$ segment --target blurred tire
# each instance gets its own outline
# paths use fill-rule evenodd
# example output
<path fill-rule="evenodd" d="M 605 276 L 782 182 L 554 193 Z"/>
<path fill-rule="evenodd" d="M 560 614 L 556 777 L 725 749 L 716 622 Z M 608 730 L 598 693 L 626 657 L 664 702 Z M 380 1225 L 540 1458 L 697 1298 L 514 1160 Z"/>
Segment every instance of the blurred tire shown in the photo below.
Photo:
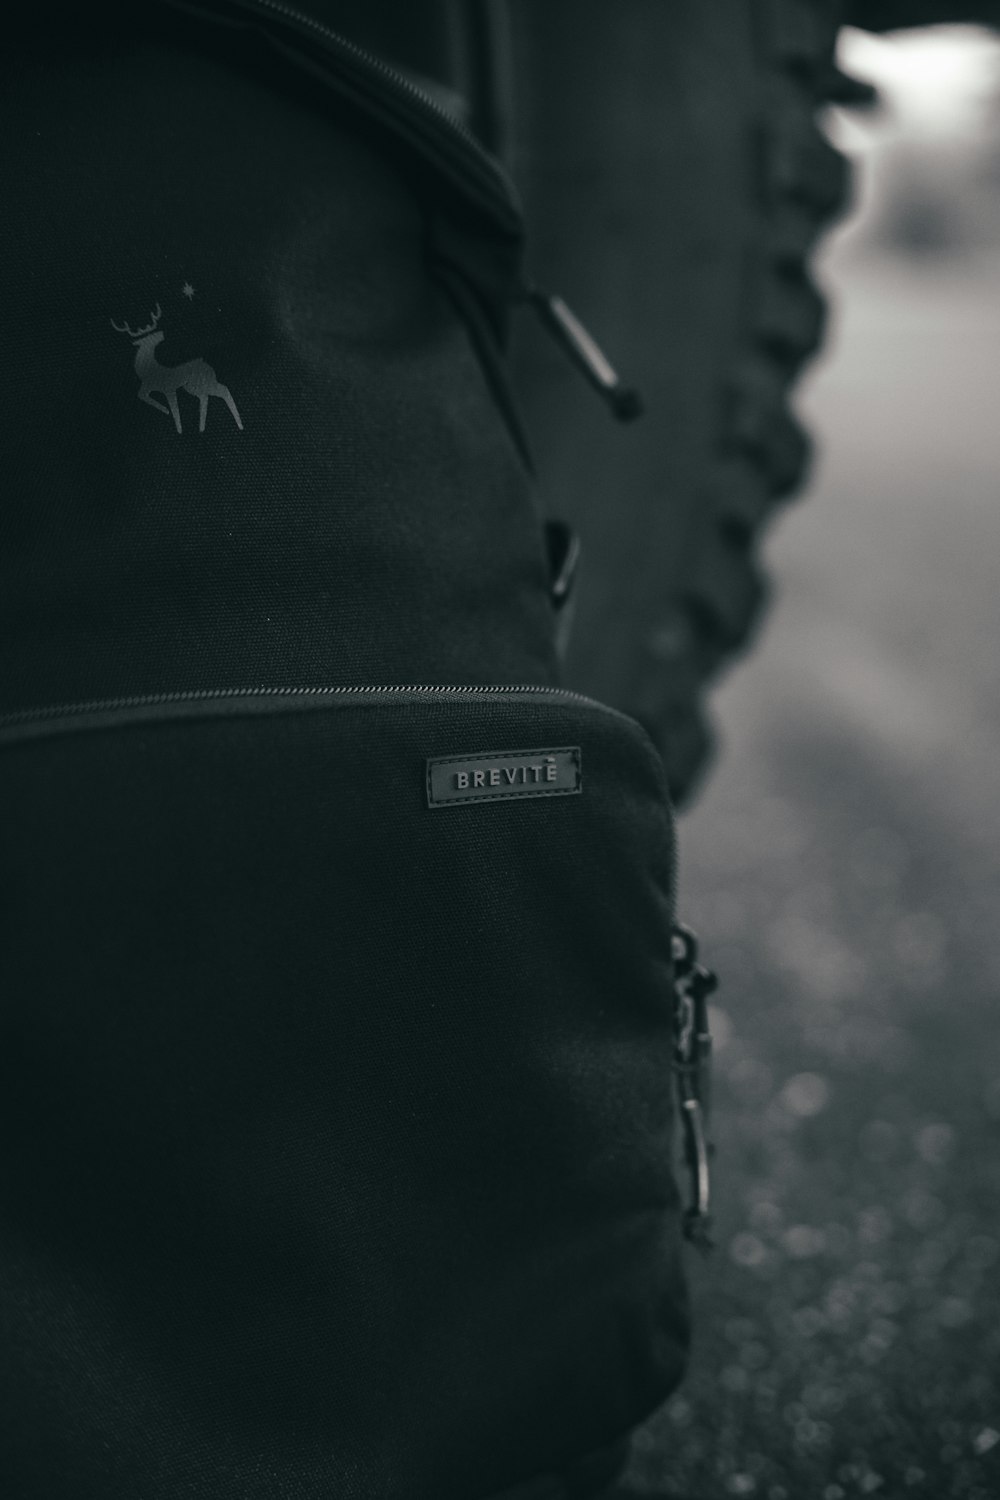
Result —
<path fill-rule="evenodd" d="M 517 384 L 536 452 L 545 510 L 570 522 L 583 538 L 579 598 L 566 666 L 567 684 L 615 704 L 643 721 L 659 745 L 677 801 L 690 797 L 712 746 L 703 703 L 713 676 L 748 644 L 767 596 L 759 561 L 760 538 L 777 505 L 800 489 L 809 467 L 809 441 L 788 406 L 794 380 L 822 341 L 825 309 L 808 271 L 809 256 L 820 233 L 848 202 L 848 166 L 817 128 L 817 108 L 828 99 L 859 101 L 862 93 L 833 64 L 839 6 L 830 0 L 635 0 L 611 6 L 604 0 L 512 0 L 508 8 L 510 163 L 526 202 L 531 276 L 570 302 L 626 380 L 642 392 L 647 415 L 629 426 L 618 425 L 541 329 L 522 319 L 516 353 Z"/>

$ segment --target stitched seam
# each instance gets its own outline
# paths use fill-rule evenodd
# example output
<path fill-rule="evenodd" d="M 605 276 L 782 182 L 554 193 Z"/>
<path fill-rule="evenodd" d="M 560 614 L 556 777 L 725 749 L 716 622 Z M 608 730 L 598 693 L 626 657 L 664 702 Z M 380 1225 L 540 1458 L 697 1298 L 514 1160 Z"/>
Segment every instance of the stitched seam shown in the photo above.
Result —
<path fill-rule="evenodd" d="M 511 792 L 495 790 L 483 789 L 482 795 L 470 797 L 452 797 L 436 799 L 429 793 L 430 805 L 437 807 L 502 800 L 513 800 L 534 797 L 549 797 L 575 795 L 581 793 L 581 788 L 578 784 L 576 787 L 533 791 L 529 788 L 523 791 Z"/>

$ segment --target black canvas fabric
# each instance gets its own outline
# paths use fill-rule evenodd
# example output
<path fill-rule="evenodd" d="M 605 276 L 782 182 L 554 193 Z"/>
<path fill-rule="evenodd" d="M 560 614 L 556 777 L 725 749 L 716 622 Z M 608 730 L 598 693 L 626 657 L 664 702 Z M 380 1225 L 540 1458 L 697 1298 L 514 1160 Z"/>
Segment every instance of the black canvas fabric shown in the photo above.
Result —
<path fill-rule="evenodd" d="M 659 760 L 637 726 L 608 710 L 558 694 L 234 696 L 7 726 L 2 742 L 3 1077 L 4 1493 L 18 1499 L 128 1500 L 191 1496 L 470 1500 L 561 1467 L 622 1435 L 678 1381 L 686 1342 L 676 1194 L 671 1174 L 671 995 L 672 837 Z M 581 794 L 429 809 L 424 784 L 426 758 L 570 744 L 581 747 Z"/>
<path fill-rule="evenodd" d="M 362 681 L 553 681 L 555 670 L 543 548 L 525 469 L 463 320 L 442 280 L 470 243 L 484 281 L 502 280 L 512 249 L 415 163 L 420 154 L 404 140 L 391 157 L 375 124 L 253 32 L 176 15 L 168 6 L 145 5 L 145 24 L 100 25 L 100 10 L 86 29 L 28 34 L 5 55 L 0 153 L 4 186 L 4 357 L 14 395 L 0 409 L 4 480 L 0 565 L 1 707 L 214 686 Z M 242 431 L 220 397 L 211 396 L 202 433 L 197 400 L 179 389 L 180 433 L 168 413 L 138 400 L 134 340 L 111 325 L 143 329 L 158 306 L 164 340 L 153 352 L 165 367 L 205 361 L 233 396 Z"/>
<path fill-rule="evenodd" d="M 17 396 L 0 410 L 0 1075 L 0 1494 L 7 1500 L 568 1500 L 601 1486 L 629 1432 L 679 1381 L 688 1339 L 671 1118 L 673 832 L 660 762 L 638 725 L 558 688 L 544 547 L 503 367 L 504 326 L 519 285 L 521 222 L 487 162 L 344 53 L 316 51 L 305 32 L 246 26 L 246 6 L 148 4 L 54 28 L 23 21 L 3 67 L 4 305 L 4 359 Z M 580 785 L 436 807 L 428 794 L 429 760 L 514 753 L 533 765 L 552 749 L 576 757 Z"/>

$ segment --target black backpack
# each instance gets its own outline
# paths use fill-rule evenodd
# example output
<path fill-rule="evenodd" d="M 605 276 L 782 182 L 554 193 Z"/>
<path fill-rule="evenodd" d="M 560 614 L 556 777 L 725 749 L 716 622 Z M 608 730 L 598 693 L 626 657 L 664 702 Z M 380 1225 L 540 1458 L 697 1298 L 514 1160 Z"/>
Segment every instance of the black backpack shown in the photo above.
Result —
<path fill-rule="evenodd" d="M 151 1 L 53 29 L 26 20 L 4 63 L 5 353 L 15 398 L 2 406 L 0 993 L 3 1147 L 0 1169 L 0 1488 L 6 1500 L 342 1500 L 478 1500 L 591 1493 L 613 1474 L 629 1432 L 680 1380 L 688 1337 L 672 1118 L 678 1065 L 699 1201 L 706 1208 L 695 1071 L 708 982 L 674 925 L 673 828 L 660 758 L 637 723 L 559 686 L 554 640 L 566 549 L 556 531 L 547 550 L 504 363 L 507 318 L 525 292 L 517 202 L 493 159 L 402 75 L 305 15 L 268 0 L 172 6 Z M 573 320 L 551 300 L 545 311 L 580 352 Z M 593 376 L 618 401 L 613 374 Z"/>

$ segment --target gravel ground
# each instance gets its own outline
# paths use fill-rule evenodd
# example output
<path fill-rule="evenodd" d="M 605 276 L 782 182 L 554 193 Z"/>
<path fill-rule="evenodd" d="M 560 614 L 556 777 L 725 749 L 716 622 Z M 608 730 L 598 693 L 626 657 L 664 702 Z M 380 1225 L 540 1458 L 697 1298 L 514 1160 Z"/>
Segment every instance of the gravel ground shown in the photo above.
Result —
<path fill-rule="evenodd" d="M 1000 276 L 977 265 L 925 270 L 855 258 L 840 248 L 826 270 L 840 308 L 834 350 L 801 404 L 826 453 L 810 495 L 777 529 L 768 553 L 779 596 L 763 640 L 718 697 L 724 749 L 702 801 L 681 827 L 683 909 L 724 984 L 715 1013 L 717 1246 L 709 1262 L 691 1264 L 698 1330 L 690 1379 L 641 1436 L 629 1478 L 638 1494 L 821 1500 L 860 1496 L 1000 1497 L 1000 1028 L 996 1025 L 1000 926 L 1000 459 L 998 391 Z"/>

